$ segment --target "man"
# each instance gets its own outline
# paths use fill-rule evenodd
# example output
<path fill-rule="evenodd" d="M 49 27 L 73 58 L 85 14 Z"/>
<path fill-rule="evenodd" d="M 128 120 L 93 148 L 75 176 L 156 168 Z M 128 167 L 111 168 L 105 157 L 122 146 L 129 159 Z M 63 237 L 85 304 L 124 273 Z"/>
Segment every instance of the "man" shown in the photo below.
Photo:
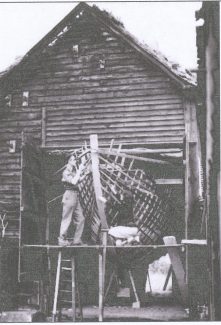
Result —
<path fill-rule="evenodd" d="M 84 228 L 85 219 L 83 214 L 79 199 L 78 183 L 83 180 L 82 172 L 85 166 L 82 164 L 77 168 L 75 156 L 71 156 L 65 169 L 62 176 L 62 180 L 65 190 L 62 201 L 63 205 L 62 220 L 61 219 L 60 234 L 58 240 L 58 244 L 61 246 L 66 246 L 70 245 L 70 241 L 67 238 L 67 233 L 73 219 L 75 227 L 75 231 L 72 244 L 75 245 L 79 245 L 83 244 L 81 238 Z"/>

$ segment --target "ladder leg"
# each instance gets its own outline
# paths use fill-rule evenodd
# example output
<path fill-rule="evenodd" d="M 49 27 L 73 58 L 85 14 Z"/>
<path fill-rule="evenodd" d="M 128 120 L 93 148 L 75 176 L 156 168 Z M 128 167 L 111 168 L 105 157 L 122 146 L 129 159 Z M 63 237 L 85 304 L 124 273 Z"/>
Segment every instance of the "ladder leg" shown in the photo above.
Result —
<path fill-rule="evenodd" d="M 131 270 L 128 270 L 129 275 L 133 290 L 135 296 L 136 302 L 137 303 L 133 304 L 134 307 L 139 308 L 140 308 L 140 302 L 137 292 L 133 276 Z"/>
<path fill-rule="evenodd" d="M 61 266 L 61 249 L 58 254 L 58 260 L 57 269 L 56 278 L 55 289 L 54 298 L 53 307 L 52 318 L 52 322 L 54 322 L 56 321 L 57 305 L 58 298 L 59 284 L 60 280 Z"/>
<path fill-rule="evenodd" d="M 71 259 L 71 275 L 72 281 L 71 279 L 72 283 L 72 319 L 74 323 L 76 320 L 76 271 L 75 256 L 72 256 Z"/>

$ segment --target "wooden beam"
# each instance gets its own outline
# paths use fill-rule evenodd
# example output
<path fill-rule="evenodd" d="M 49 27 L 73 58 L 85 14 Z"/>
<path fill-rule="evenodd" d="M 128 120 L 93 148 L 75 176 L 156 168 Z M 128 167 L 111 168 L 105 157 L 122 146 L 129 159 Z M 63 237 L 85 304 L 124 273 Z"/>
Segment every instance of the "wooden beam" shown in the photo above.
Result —
<path fill-rule="evenodd" d="M 96 201 L 101 222 L 101 225 L 103 229 L 107 229 L 109 228 L 107 222 L 105 212 L 105 208 L 104 204 L 101 200 L 103 196 L 101 183 L 99 167 L 98 145 L 98 136 L 96 135 L 91 135 L 90 138 L 91 155 L 92 167 L 92 172 L 94 188 L 95 193 Z"/>
<path fill-rule="evenodd" d="M 205 239 L 184 239 L 181 242 L 182 244 L 189 245 L 206 246 L 207 246 L 207 240 Z"/>
<path fill-rule="evenodd" d="M 19 247 L 18 266 L 18 282 L 22 281 L 21 280 L 21 273 L 22 275 L 21 268 L 21 245 L 23 244 L 21 240 L 22 224 L 22 217 L 24 209 L 23 204 L 24 206 L 23 197 L 23 182 L 24 182 L 23 178 L 23 173 L 24 155 L 23 149 L 25 142 L 25 136 L 23 131 L 21 134 L 21 162 L 20 166 L 21 170 L 20 177 L 20 196 L 19 221 Z"/>
<path fill-rule="evenodd" d="M 163 185 L 182 185 L 183 183 L 183 179 L 155 179 L 156 184 Z"/>
<path fill-rule="evenodd" d="M 121 153 L 111 150 L 113 151 L 111 151 L 103 149 L 99 149 L 99 151 L 97 152 L 111 156 L 116 156 L 123 157 L 136 160 L 148 162 L 149 163 L 158 164 L 171 166 L 175 166 L 177 165 L 170 162 L 163 160 L 154 159 L 150 158 L 141 157 L 124 153 L 121 152 Z"/>
<path fill-rule="evenodd" d="M 122 144 L 126 147 L 134 148 L 137 146 L 141 146 L 147 148 L 157 148 L 161 150 L 162 149 L 166 149 L 170 148 L 174 149 L 175 148 L 182 149 L 182 144 L 180 141 L 167 143 L 161 142 L 153 143 L 149 143 L 143 142 L 139 141 L 141 142 L 123 142 Z M 48 145 L 42 149 L 53 153 L 54 151 L 56 152 L 60 150 L 61 151 L 66 151 L 68 152 L 73 150 L 73 146 L 67 145 L 62 145 L 56 144 L 58 145 Z M 109 149 L 110 145 L 110 142 L 103 142 L 99 143 L 99 145 L 100 148 L 104 148 Z M 82 143 L 79 142 L 79 143 L 74 144 L 75 149 L 76 148 L 80 148 L 82 147 Z M 119 144 L 117 141 L 115 145 Z"/>
<path fill-rule="evenodd" d="M 99 303 L 99 314 L 98 318 L 99 322 L 102 322 L 103 320 L 103 315 L 104 311 L 103 304 L 104 299 L 103 292 L 103 253 L 101 248 L 99 251 Z"/>
<path fill-rule="evenodd" d="M 104 299 L 105 291 L 104 293 L 105 283 L 105 276 L 106 262 L 106 258 L 107 240 L 107 231 L 105 230 L 103 231 L 102 232 L 102 242 L 103 246 L 102 249 L 99 250 L 99 322 L 101 322 L 103 321 L 104 313 Z"/>
<path fill-rule="evenodd" d="M 66 246 L 62 247 L 58 245 L 45 245 L 38 244 L 34 245 L 23 245 L 20 249 L 35 248 L 51 249 L 68 250 L 72 250 L 85 249 L 85 245 Z M 133 246 L 129 245 L 119 246 L 117 247 L 118 251 L 120 249 L 130 248 L 132 249 L 143 248 L 147 248 L 147 249 L 151 248 L 155 249 L 159 248 L 176 247 L 184 247 L 184 244 L 180 244 L 164 245 L 158 244 L 160 245 L 135 245 Z M 99 249 L 103 247 L 103 245 L 87 245 L 86 248 L 97 249 Z M 109 245 L 109 244 L 105 247 L 108 248 L 116 248 L 116 246 L 114 245 Z"/>

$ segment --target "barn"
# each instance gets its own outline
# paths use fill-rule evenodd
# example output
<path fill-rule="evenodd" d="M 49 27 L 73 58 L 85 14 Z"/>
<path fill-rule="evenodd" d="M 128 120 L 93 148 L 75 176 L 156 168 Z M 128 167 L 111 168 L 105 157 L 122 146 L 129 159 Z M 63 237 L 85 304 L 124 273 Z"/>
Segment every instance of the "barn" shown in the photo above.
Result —
<path fill-rule="evenodd" d="M 132 152 L 138 156 L 143 153 L 146 160 L 137 162 L 137 166 L 151 173 L 155 179 L 158 188 L 171 188 L 176 211 L 176 223 L 174 233 L 178 240 L 204 239 L 205 225 L 200 208 L 200 204 L 203 193 L 201 166 L 201 149 L 197 123 L 196 86 L 194 79 L 189 71 L 181 69 L 177 64 L 169 62 L 163 55 L 142 44 L 126 31 L 121 23 L 110 14 L 94 6 L 81 2 L 56 26 L 22 58 L 7 70 L 0 74 L 0 149 L 2 158 L 0 162 L 0 202 L 2 221 L 2 227 L 6 225 L 1 253 L 1 287 L 7 297 L 2 300 L 2 310 L 12 308 L 17 304 L 22 283 L 42 283 L 44 276 L 35 265 L 41 267 L 44 263 L 41 251 L 32 252 L 27 263 L 22 260 L 21 248 L 23 244 L 34 244 L 55 243 L 57 236 L 61 212 L 60 201 L 54 199 L 62 194 L 60 180 L 54 176 L 55 171 L 62 167 L 70 151 L 77 148 L 88 142 L 91 134 L 98 134 L 100 148 L 109 148 L 111 140 L 118 152 Z M 186 250 L 185 265 L 191 297 L 192 314 L 201 305 L 206 303 L 207 288 L 202 288 L 205 283 L 206 272 L 196 276 L 196 270 L 205 266 L 206 254 L 202 247 Z M 90 305 L 96 302 L 95 295 L 97 289 L 92 286 L 90 292 L 85 294 Z M 140 272 L 135 272 L 138 290 L 142 291 L 141 284 L 142 273 L 147 265 L 143 265 Z M 50 227 L 46 227 L 46 219 L 44 214 L 47 210 L 50 217 Z M 85 253 L 88 258 L 88 264 L 93 265 L 91 254 Z M 154 164 L 154 159 L 166 162 L 166 164 Z M 175 163 L 176 168 L 168 167 L 170 162 Z M 45 227 L 51 232 L 45 234 Z M 34 183 L 38 188 L 31 189 Z M 27 199 L 29 194 L 35 198 Z M 50 202 L 47 209 L 45 207 Z"/>

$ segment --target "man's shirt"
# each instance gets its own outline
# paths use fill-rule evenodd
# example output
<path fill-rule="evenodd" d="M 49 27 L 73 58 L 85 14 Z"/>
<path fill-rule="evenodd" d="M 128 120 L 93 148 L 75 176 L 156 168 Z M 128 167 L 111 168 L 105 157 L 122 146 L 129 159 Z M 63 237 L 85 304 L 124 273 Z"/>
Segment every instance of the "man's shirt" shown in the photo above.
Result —
<path fill-rule="evenodd" d="M 72 165 L 68 164 L 63 172 L 62 177 L 62 181 L 66 190 L 77 190 L 77 184 L 75 176 L 76 176 L 76 171 L 74 167 Z"/>

